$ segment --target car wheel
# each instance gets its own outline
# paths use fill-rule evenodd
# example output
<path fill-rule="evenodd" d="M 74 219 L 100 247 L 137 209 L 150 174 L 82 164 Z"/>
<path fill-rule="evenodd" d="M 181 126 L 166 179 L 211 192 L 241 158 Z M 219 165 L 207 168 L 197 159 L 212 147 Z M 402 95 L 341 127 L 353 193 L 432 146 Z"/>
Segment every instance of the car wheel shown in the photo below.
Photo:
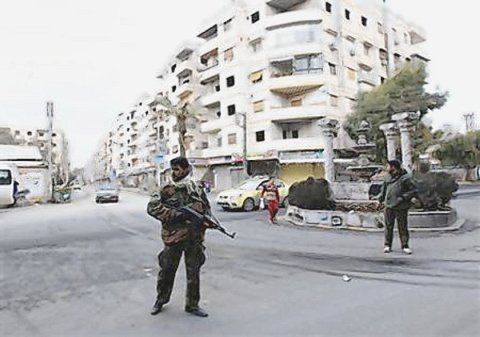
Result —
<path fill-rule="evenodd" d="M 255 203 L 253 199 L 252 198 L 248 198 L 244 201 L 243 206 L 243 210 L 249 212 L 253 211 L 255 207 Z"/>

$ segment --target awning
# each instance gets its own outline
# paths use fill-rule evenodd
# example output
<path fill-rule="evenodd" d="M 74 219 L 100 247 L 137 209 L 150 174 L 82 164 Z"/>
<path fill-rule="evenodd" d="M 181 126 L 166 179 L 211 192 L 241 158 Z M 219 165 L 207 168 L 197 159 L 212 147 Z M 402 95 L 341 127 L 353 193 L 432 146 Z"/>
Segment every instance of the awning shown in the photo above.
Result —
<path fill-rule="evenodd" d="M 271 91 L 278 94 L 289 96 L 299 96 L 320 88 L 323 85 L 319 84 L 313 84 L 311 85 L 297 86 L 291 87 L 271 88 Z"/>
<path fill-rule="evenodd" d="M 262 80 L 263 74 L 263 70 L 259 70 L 261 71 L 258 71 L 251 73 L 249 77 L 251 82 L 257 82 L 261 80 Z"/>
<path fill-rule="evenodd" d="M 285 58 L 281 58 L 271 59 L 270 62 L 271 64 L 280 63 L 294 62 L 293 61 L 293 57 L 283 57 Z"/>

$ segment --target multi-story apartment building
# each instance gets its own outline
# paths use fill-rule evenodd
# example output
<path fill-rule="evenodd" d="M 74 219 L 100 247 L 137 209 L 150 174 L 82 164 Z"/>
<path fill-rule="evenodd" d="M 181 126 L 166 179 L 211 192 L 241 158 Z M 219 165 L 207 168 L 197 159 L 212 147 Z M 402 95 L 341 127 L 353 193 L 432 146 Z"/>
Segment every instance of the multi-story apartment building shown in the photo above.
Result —
<path fill-rule="evenodd" d="M 57 182 L 58 183 L 67 181 L 70 167 L 68 142 L 63 131 L 56 129 L 54 129 L 52 133 L 52 153 L 53 175 Z M 48 134 L 48 130 L 44 129 L 30 128 L 8 128 L 13 138 L 13 142 L 19 145 L 34 146 L 38 147 L 42 156 L 45 161 L 48 161 L 48 143 L 49 139 Z"/>
<path fill-rule="evenodd" d="M 321 118 L 330 117 L 343 121 L 352 110 L 359 92 L 371 89 L 393 74 L 405 62 L 428 62 L 427 58 L 420 47 L 426 36 L 422 29 L 389 11 L 381 2 L 358 6 L 354 0 L 248 0 L 233 2 L 207 20 L 195 40 L 183 43 L 159 76 L 161 87 L 160 93 L 180 105 L 189 102 L 195 106 L 200 119 L 199 128 L 195 129 L 196 123 L 190 122 L 189 134 L 191 142 L 187 155 L 198 168 L 202 168 L 200 176 L 208 177 L 219 190 L 240 181 L 244 172 L 237 164 L 247 160 L 249 174 L 277 174 L 289 183 L 310 176 L 323 176 L 323 143 L 318 122 Z M 178 154 L 178 137 L 174 118 L 159 120 L 157 133 L 165 136 L 158 147 L 159 136 L 152 133 L 150 139 L 158 144 L 155 151 L 163 152 L 168 158 Z M 339 150 L 354 145 L 341 128 L 335 146 Z M 149 104 L 151 114 L 153 108 L 161 110 L 154 100 Z M 119 123 L 119 129 L 126 126 Z"/>

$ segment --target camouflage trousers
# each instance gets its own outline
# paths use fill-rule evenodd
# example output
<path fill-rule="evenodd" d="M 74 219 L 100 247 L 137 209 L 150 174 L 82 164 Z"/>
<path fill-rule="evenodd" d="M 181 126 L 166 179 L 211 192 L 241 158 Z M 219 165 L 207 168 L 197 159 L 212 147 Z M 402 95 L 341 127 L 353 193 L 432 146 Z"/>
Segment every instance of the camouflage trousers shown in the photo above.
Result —
<path fill-rule="evenodd" d="M 200 271 L 201 267 L 205 262 L 204 246 L 201 242 L 185 241 L 171 246 L 165 246 L 164 250 L 158 255 L 160 270 L 158 274 L 157 285 L 157 289 L 158 299 L 164 304 L 169 302 L 173 288 L 175 276 L 183 253 L 184 255 L 187 280 L 186 302 L 185 304 L 186 308 L 190 308 L 197 307 L 200 299 Z"/>

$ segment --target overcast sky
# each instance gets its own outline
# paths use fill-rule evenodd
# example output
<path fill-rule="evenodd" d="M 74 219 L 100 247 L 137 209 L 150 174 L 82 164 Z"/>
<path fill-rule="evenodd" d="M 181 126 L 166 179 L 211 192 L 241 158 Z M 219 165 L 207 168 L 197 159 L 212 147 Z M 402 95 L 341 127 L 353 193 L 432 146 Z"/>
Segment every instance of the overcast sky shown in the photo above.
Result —
<path fill-rule="evenodd" d="M 155 91 L 157 81 L 155 76 L 180 42 L 197 34 L 200 25 L 217 9 L 227 4 L 232 0 L 177 0 L 173 1 L 147 0 L 0 0 L 0 125 L 39 127 L 46 125 L 45 104 L 48 99 L 55 102 L 55 126 L 64 130 L 70 143 L 72 167 L 82 166 L 92 155 L 101 139 L 113 125 L 116 114 L 130 108 L 142 93 Z M 464 129 L 462 115 L 467 112 L 480 112 L 472 79 L 479 78 L 478 65 L 473 61 L 477 54 L 473 51 L 478 23 L 475 1 L 467 0 L 447 1 L 421 0 L 387 0 L 390 8 L 426 28 L 428 40 L 425 44 L 425 49 L 432 60 L 429 67 L 431 87 L 450 91 L 450 101 L 444 108 L 429 115 L 436 127 L 449 123 Z"/>

